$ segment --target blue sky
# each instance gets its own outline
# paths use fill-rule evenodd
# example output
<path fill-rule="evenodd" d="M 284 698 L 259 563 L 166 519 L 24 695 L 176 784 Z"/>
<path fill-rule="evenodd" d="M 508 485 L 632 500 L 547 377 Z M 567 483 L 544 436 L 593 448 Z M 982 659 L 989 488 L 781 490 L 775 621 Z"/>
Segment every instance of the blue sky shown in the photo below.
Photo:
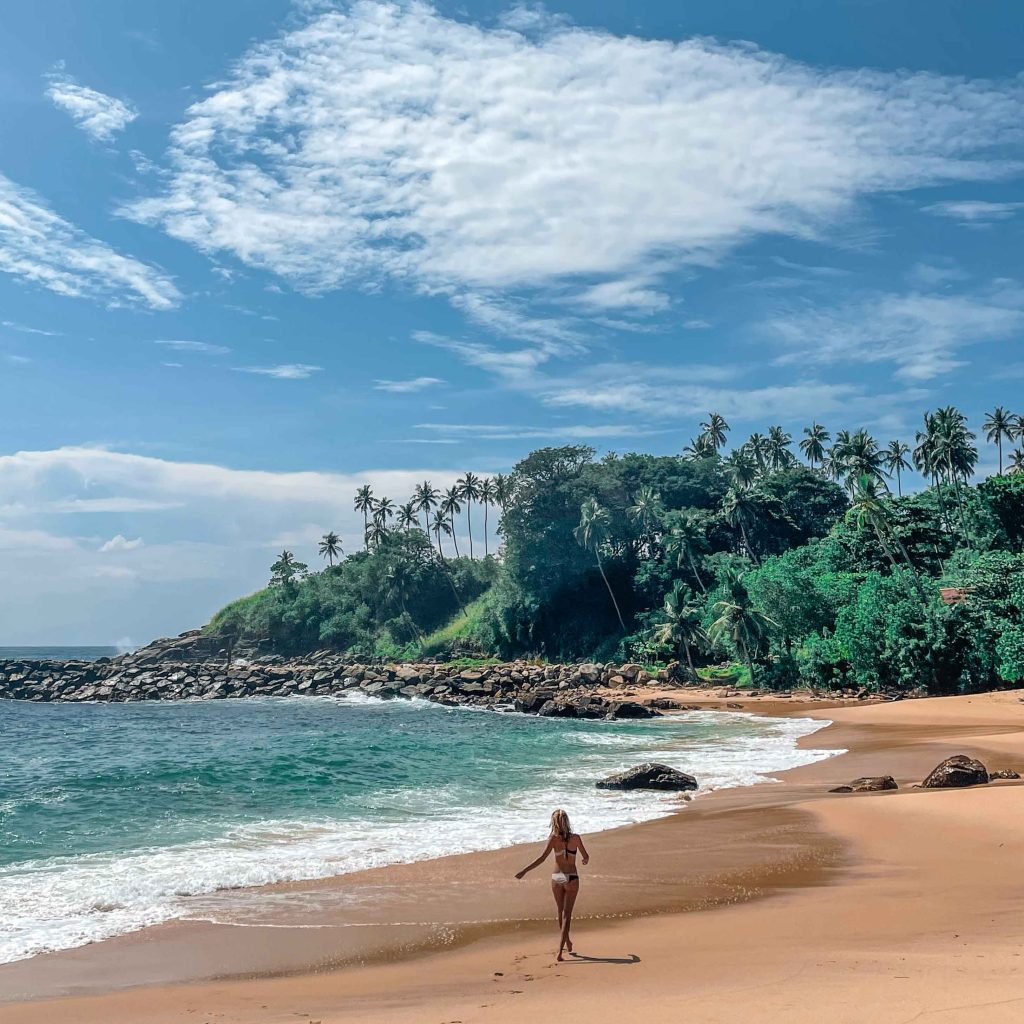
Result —
<path fill-rule="evenodd" d="M 881 438 L 911 437 L 924 409 L 955 402 L 975 421 L 999 402 L 1024 412 L 1023 95 L 1020 4 L 990 0 L 796 0 L 522 6 L 488 3 L 409 4 L 42 2 L 8 10 L 0 50 L 0 531 L 6 578 L 0 599 L 0 643 L 138 642 L 200 623 L 227 598 L 257 588 L 281 545 L 313 560 L 315 539 L 329 527 L 360 544 L 350 493 L 364 479 L 400 501 L 421 478 L 446 486 L 462 471 L 500 472 L 537 446 L 581 440 L 602 450 L 679 452 L 709 409 L 724 412 L 738 438 L 777 422 L 796 433 L 815 417 L 833 429 L 866 425 Z"/>

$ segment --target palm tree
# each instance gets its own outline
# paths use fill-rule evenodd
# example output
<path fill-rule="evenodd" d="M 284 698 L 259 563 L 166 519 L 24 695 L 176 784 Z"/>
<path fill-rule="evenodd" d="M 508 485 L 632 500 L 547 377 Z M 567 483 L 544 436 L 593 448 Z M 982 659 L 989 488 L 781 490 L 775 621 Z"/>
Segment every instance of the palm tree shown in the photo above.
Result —
<path fill-rule="evenodd" d="M 507 508 L 508 504 L 512 497 L 513 491 L 513 486 L 511 477 L 499 473 L 493 478 L 494 494 L 494 499 L 498 507 L 504 512 Z"/>
<path fill-rule="evenodd" d="M 691 679 L 698 679 L 693 663 L 691 649 L 693 645 L 702 643 L 707 638 L 701 625 L 701 607 L 693 602 L 691 593 L 682 581 L 677 581 L 671 591 L 666 594 L 663 606 L 653 632 L 654 639 L 660 644 L 674 648 L 677 661 L 681 660 L 681 653 L 685 655 Z"/>
<path fill-rule="evenodd" d="M 484 538 L 485 546 L 485 558 L 489 556 L 488 541 L 488 535 L 489 531 L 488 522 L 488 512 L 489 508 L 495 501 L 495 485 L 491 478 L 486 477 L 481 480 L 479 490 L 479 500 L 484 510 L 485 522 L 484 520 L 485 530 Z"/>
<path fill-rule="evenodd" d="M 329 566 L 333 567 L 333 562 L 335 558 L 339 557 L 342 552 L 342 548 L 340 538 L 335 532 L 331 531 L 322 536 L 318 551 L 321 556 L 327 558 L 329 562 Z"/>
<path fill-rule="evenodd" d="M 766 446 L 766 453 L 767 461 L 773 471 L 779 471 L 789 467 L 794 460 L 789 448 L 792 443 L 792 436 L 780 426 L 770 426 Z"/>
<path fill-rule="evenodd" d="M 707 589 L 697 567 L 694 551 L 706 543 L 706 535 L 700 512 L 692 512 L 677 513 L 673 518 L 673 523 L 666 546 L 669 553 L 675 555 L 677 567 L 681 568 L 685 559 L 702 592 L 706 595 Z"/>
<path fill-rule="evenodd" d="M 604 570 L 601 555 L 601 548 L 608 542 L 610 531 L 610 518 L 608 513 L 594 498 L 589 498 L 582 505 L 579 525 L 574 529 L 574 536 L 580 546 L 594 553 L 601 576 L 605 583 L 623 633 L 627 632 L 619 606 Z"/>
<path fill-rule="evenodd" d="M 753 559 L 755 564 L 759 564 L 759 560 L 750 542 L 747 529 L 755 524 L 757 515 L 748 491 L 730 488 L 723 501 L 722 511 L 729 525 L 740 531 L 744 547 L 749 557 Z"/>
<path fill-rule="evenodd" d="M 731 574 L 725 579 L 726 597 L 714 604 L 713 611 L 719 616 L 708 630 L 709 638 L 716 640 L 725 635 L 730 640 L 749 669 L 752 686 L 755 682 L 754 654 L 760 649 L 771 628 L 777 626 L 776 622 L 757 609 L 753 604 L 742 575 Z"/>
<path fill-rule="evenodd" d="M 831 440 L 831 434 L 821 425 L 814 421 L 810 427 L 805 427 L 803 431 L 805 438 L 799 442 L 799 448 L 810 463 L 812 469 L 816 468 L 816 464 L 824 462 L 826 454 L 826 447 Z"/>
<path fill-rule="evenodd" d="M 966 482 L 976 468 L 978 452 L 973 442 L 977 436 L 967 428 L 966 417 L 953 406 L 938 409 L 934 417 L 935 431 L 935 458 L 938 465 L 953 485 L 957 501 L 963 537 L 970 541 L 965 514 L 961 481 Z"/>
<path fill-rule="evenodd" d="M 364 539 L 368 531 L 368 514 L 373 511 L 374 501 L 372 487 L 368 484 L 358 488 L 355 498 L 354 506 L 356 511 L 363 513 L 364 525 Z"/>
<path fill-rule="evenodd" d="M 875 438 L 862 427 L 852 434 L 845 442 L 844 464 L 848 479 L 847 483 L 852 493 L 856 480 L 863 475 L 869 475 L 889 490 L 882 479 L 883 473 L 884 456 Z"/>
<path fill-rule="evenodd" d="M 639 526 L 641 533 L 645 539 L 649 538 L 653 531 L 653 525 L 657 522 L 661 507 L 660 497 L 650 486 L 642 486 L 634 498 L 634 504 L 628 507 L 626 511 L 630 521 Z"/>
<path fill-rule="evenodd" d="M 986 433 L 986 441 L 997 444 L 999 455 L 999 475 L 1003 475 L 1003 439 L 1011 443 L 1017 434 L 1018 426 L 1018 418 L 1006 411 L 1002 406 L 997 406 L 994 411 L 988 414 L 983 426 Z"/>
<path fill-rule="evenodd" d="M 899 548 L 903 559 L 912 576 L 914 587 L 923 605 L 927 606 L 927 601 L 915 567 L 905 547 L 893 528 L 890 508 L 878 489 L 878 479 L 868 474 L 862 474 L 855 483 L 854 501 L 851 507 L 851 512 L 859 528 L 871 527 L 875 534 L 883 551 L 895 569 L 898 564 L 893 551 L 894 546 Z"/>
<path fill-rule="evenodd" d="M 451 527 L 451 534 L 455 548 L 456 558 L 460 557 L 455 530 L 455 518 L 462 510 L 461 498 L 462 496 L 460 488 L 456 485 L 444 492 L 440 507 L 449 520 Z"/>
<path fill-rule="evenodd" d="M 756 464 L 759 472 L 762 476 L 766 472 L 767 466 L 766 460 L 767 448 L 767 440 L 762 434 L 754 432 L 748 439 L 743 447 Z"/>
<path fill-rule="evenodd" d="M 443 553 L 441 541 L 441 534 L 443 533 L 447 536 L 452 536 L 452 531 L 448 521 L 447 514 L 444 510 L 439 508 L 434 514 L 429 524 L 430 529 L 434 532 L 437 543 L 439 556 L 443 559 Z"/>
<path fill-rule="evenodd" d="M 432 510 L 437 506 L 440 499 L 440 495 L 437 489 L 433 488 L 429 481 L 425 481 L 415 487 L 413 498 L 418 510 L 424 514 L 423 527 L 429 538 L 430 528 L 429 518 Z"/>
<path fill-rule="evenodd" d="M 399 528 L 407 530 L 420 527 L 415 499 L 409 500 L 409 502 L 399 505 L 396 514 L 396 523 Z"/>
<path fill-rule="evenodd" d="M 423 641 L 423 634 L 414 618 L 409 613 L 406 601 L 406 595 L 411 578 L 411 568 L 409 563 L 401 560 L 393 562 L 389 567 L 384 577 L 383 597 L 385 601 L 390 604 L 394 602 L 396 597 L 404 619 L 412 628 L 412 632 L 417 640 Z M 418 528 L 419 524 L 414 515 L 413 524 Z"/>
<path fill-rule="evenodd" d="M 708 414 L 708 420 L 700 424 L 704 435 L 709 439 L 716 451 L 725 444 L 730 426 L 721 414 L 713 412 Z"/>
<path fill-rule="evenodd" d="M 1014 475 L 1024 473 L 1024 450 L 1020 449 L 1015 449 L 1010 453 L 1009 462 L 1009 474 Z"/>
<path fill-rule="evenodd" d="M 371 544 L 378 549 L 383 542 L 387 539 L 389 532 L 386 521 L 375 516 L 369 525 L 366 536 L 366 540 L 367 548 Z"/>
<path fill-rule="evenodd" d="M 911 586 L 920 603 L 926 621 L 930 614 L 930 606 L 918 573 L 902 541 L 893 527 L 889 505 L 878 491 L 878 480 L 865 473 L 856 483 L 854 501 L 850 511 L 860 529 L 869 525 L 874 531 L 879 543 L 892 566 L 896 568 L 898 564 L 892 549 L 897 546 L 908 569 Z M 924 649 L 933 687 L 937 689 L 938 683 L 932 646 L 926 643 Z"/>
<path fill-rule="evenodd" d="M 690 441 L 689 445 L 684 448 L 684 455 L 691 460 L 697 460 L 709 458 L 713 456 L 717 453 L 717 449 L 712 439 L 708 434 L 702 433 Z"/>
<path fill-rule="evenodd" d="M 462 479 L 456 482 L 461 496 L 466 502 L 467 523 L 470 549 L 470 557 L 473 558 L 473 543 L 471 521 L 471 509 L 473 501 L 479 500 L 480 478 L 474 473 L 467 471 Z"/>
<path fill-rule="evenodd" d="M 309 569 L 307 564 L 296 561 L 293 553 L 285 549 L 280 554 L 277 561 L 271 567 L 271 573 L 270 586 L 290 587 L 296 577 L 300 577 Z"/>
<path fill-rule="evenodd" d="M 902 498 L 901 471 L 911 469 L 911 465 L 905 457 L 911 452 L 909 446 L 896 438 L 890 442 L 883 454 L 884 461 L 887 471 L 890 476 L 895 472 L 898 486 L 898 496 Z"/>
<path fill-rule="evenodd" d="M 375 503 L 373 511 L 373 517 L 374 521 L 386 527 L 390 519 L 394 517 L 395 511 L 395 504 L 389 497 L 384 497 Z"/>
<path fill-rule="evenodd" d="M 743 447 L 731 452 L 724 461 L 725 472 L 733 487 L 740 489 L 747 489 L 756 482 L 758 475 L 758 468 L 753 458 Z"/>

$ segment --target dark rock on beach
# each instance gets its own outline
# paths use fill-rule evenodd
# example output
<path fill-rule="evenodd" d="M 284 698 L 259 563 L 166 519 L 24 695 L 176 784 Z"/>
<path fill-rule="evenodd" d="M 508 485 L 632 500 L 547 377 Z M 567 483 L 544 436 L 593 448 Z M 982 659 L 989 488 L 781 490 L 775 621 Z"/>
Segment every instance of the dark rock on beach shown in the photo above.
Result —
<path fill-rule="evenodd" d="M 623 701 L 621 702 L 613 702 L 607 706 L 605 716 L 609 719 L 644 719 L 658 717 L 659 712 L 633 701 Z"/>
<path fill-rule="evenodd" d="M 988 773 L 990 780 L 1016 780 L 1021 778 L 1019 773 L 1010 769 L 1002 769 Z"/>
<path fill-rule="evenodd" d="M 988 783 L 990 777 L 986 768 L 979 760 L 960 754 L 946 759 L 937 766 L 925 779 L 921 784 L 921 788 L 958 788 Z"/>
<path fill-rule="evenodd" d="M 835 793 L 858 792 L 872 792 L 892 790 L 898 790 L 898 785 L 891 775 L 873 777 L 863 777 L 853 780 L 850 784 L 833 788 L 829 791 Z"/>
<path fill-rule="evenodd" d="M 597 789 L 631 790 L 642 789 L 668 791 L 680 791 L 695 790 L 699 787 L 697 781 L 693 776 L 659 763 L 645 763 L 609 777 L 596 783 Z"/>

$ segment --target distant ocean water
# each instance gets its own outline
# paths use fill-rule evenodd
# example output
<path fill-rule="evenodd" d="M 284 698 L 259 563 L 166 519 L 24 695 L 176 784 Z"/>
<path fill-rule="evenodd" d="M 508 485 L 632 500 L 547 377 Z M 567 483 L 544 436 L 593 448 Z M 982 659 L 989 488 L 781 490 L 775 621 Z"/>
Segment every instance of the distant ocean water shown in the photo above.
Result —
<path fill-rule="evenodd" d="M 0 660 L 15 659 L 85 660 L 95 660 L 102 657 L 113 657 L 124 652 L 124 648 L 113 646 L 101 646 L 90 645 L 86 646 L 0 646 Z"/>
<path fill-rule="evenodd" d="M 674 795 L 598 792 L 593 782 L 607 773 L 646 760 L 662 760 L 696 774 L 704 789 L 763 781 L 764 774 L 824 758 L 831 752 L 796 749 L 796 740 L 823 727 L 821 722 L 705 712 L 639 722 L 568 721 L 444 707 L 423 701 L 384 701 L 353 695 L 334 698 L 258 698 L 226 701 L 117 704 L 47 704 L 0 702 L 0 963 L 86 943 L 187 914 L 188 898 L 232 887 L 329 876 L 374 866 L 543 839 L 550 809 L 564 805 L 583 834 L 668 814 L 680 804 Z"/>

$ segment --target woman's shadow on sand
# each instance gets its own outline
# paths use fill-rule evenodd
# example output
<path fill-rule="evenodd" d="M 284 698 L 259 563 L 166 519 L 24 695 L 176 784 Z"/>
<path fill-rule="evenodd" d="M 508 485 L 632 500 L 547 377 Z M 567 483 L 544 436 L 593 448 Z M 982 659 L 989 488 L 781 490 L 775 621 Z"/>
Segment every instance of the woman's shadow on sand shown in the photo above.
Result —
<path fill-rule="evenodd" d="M 563 963 L 596 963 L 622 965 L 629 965 L 641 962 L 640 957 L 634 953 L 627 956 L 617 957 L 592 956 L 574 952 L 569 954 L 570 958 Z"/>

